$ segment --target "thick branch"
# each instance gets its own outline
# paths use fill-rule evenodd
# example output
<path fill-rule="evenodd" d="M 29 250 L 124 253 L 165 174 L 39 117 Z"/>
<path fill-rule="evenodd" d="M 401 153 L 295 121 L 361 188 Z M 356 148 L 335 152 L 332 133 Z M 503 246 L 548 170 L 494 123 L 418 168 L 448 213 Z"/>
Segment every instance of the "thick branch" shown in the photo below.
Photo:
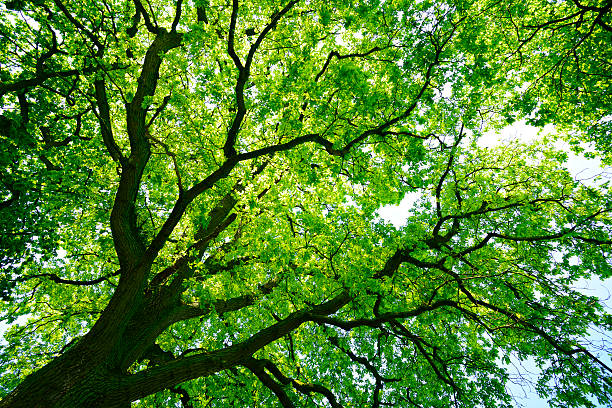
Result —
<path fill-rule="evenodd" d="M 229 29 L 228 38 L 227 50 L 235 65 L 238 70 L 242 71 L 244 67 L 240 59 L 236 53 L 234 46 L 235 35 L 239 4 L 237 0 L 232 0 L 232 10 L 230 20 L 230 25 Z"/>
<path fill-rule="evenodd" d="M 272 16 L 271 22 L 265 27 L 256 40 L 251 46 L 244 65 L 243 65 L 235 51 L 234 46 L 234 41 L 238 8 L 238 0 L 233 0 L 232 5 L 232 12 L 228 40 L 228 52 L 238 70 L 238 76 L 235 88 L 235 92 L 237 108 L 236 114 L 228 132 L 227 138 L 223 148 L 224 154 L 228 159 L 236 154 L 235 145 L 242 122 L 246 114 L 246 109 L 244 95 L 244 88 L 250 75 L 250 68 L 252 64 L 254 56 L 266 35 L 275 27 L 280 18 L 288 12 L 299 0 L 294 0 L 290 2 L 279 12 Z"/>
<path fill-rule="evenodd" d="M 262 365 L 260 361 L 251 358 L 242 364 L 249 369 L 260 381 L 276 395 L 280 402 L 283 407 L 288 408 L 295 408 L 295 406 L 282 386 L 271 377 L 264 369 L 263 363 Z"/>
<path fill-rule="evenodd" d="M 314 82 L 317 82 L 327 69 L 333 57 L 335 57 L 339 60 L 350 58 L 362 58 L 368 56 L 373 53 L 382 50 L 383 48 L 376 46 L 368 51 L 361 53 L 353 53 L 342 55 L 335 51 L 331 51 L 328 56 L 323 66 L 320 70 L 315 77 Z"/>
<path fill-rule="evenodd" d="M 350 301 L 351 297 L 347 291 L 343 291 L 331 300 L 306 310 L 297 311 L 275 324 L 258 332 L 245 341 L 220 350 L 186 357 L 151 368 L 133 375 L 117 378 L 118 383 L 123 395 L 127 394 L 132 401 L 194 378 L 211 375 L 224 369 L 240 364 L 258 350 L 286 335 L 311 319 L 311 315 L 328 315 L 336 312 Z M 109 399 L 115 396 L 108 396 Z"/>
<path fill-rule="evenodd" d="M 111 226 L 115 247 L 122 269 L 129 271 L 139 262 L 144 251 L 144 247 L 138 234 L 136 224 L 135 203 L 143 171 L 149 159 L 150 153 L 150 143 L 146 136 L 146 120 L 147 107 L 143 106 L 146 97 L 153 96 L 156 90 L 163 53 L 179 46 L 182 38 L 180 34 L 161 32 L 148 48 L 138 81 L 138 86 L 132 102 L 127 104 L 126 110 L 127 122 L 127 129 L 131 149 L 129 158 L 123 167 L 120 181 L 111 215 Z"/>
<path fill-rule="evenodd" d="M 176 32 L 177 27 L 180 21 L 182 10 L 182 4 L 183 0 L 177 0 L 176 6 L 175 17 L 172 24 L 171 28 L 171 32 Z"/>
<path fill-rule="evenodd" d="M 120 149 L 116 143 L 113 134 L 110 116 L 110 109 L 107 98 L 105 80 L 103 79 L 97 79 L 95 82 L 95 96 L 98 109 L 98 118 L 103 141 L 113 160 L 117 162 L 122 162 L 123 156 Z"/>
<path fill-rule="evenodd" d="M 0 97 L 10 92 L 15 92 L 24 90 L 41 85 L 47 80 L 53 78 L 63 78 L 76 76 L 82 73 L 89 73 L 97 71 L 99 68 L 87 67 L 80 70 L 76 69 L 52 72 L 44 72 L 36 74 L 36 76 L 32 78 L 21 80 L 11 83 L 0 83 Z"/>
<path fill-rule="evenodd" d="M 150 282 L 149 287 L 152 289 L 157 287 L 163 283 L 171 276 L 184 268 L 188 267 L 190 262 L 194 261 L 200 256 L 200 252 L 207 246 L 210 241 L 214 239 L 236 219 L 236 215 L 234 213 L 233 215 L 223 219 L 210 232 L 200 239 L 189 248 L 186 254 L 178 259 L 170 266 L 158 273 Z"/>
<path fill-rule="evenodd" d="M 277 277 L 259 286 L 258 292 L 245 294 L 227 299 L 219 299 L 214 301 L 208 306 L 192 306 L 188 305 L 184 306 L 182 312 L 175 317 L 174 322 L 181 320 L 184 320 L 209 314 L 214 309 L 219 316 L 223 316 L 225 313 L 237 311 L 249 306 L 252 306 L 259 297 L 271 293 L 274 288 L 280 283 L 280 279 Z"/>
<path fill-rule="evenodd" d="M 332 408 L 342 408 L 335 396 L 328 388 L 320 384 L 305 383 L 285 376 L 272 361 L 265 359 L 257 359 L 251 358 L 242 363 L 244 365 L 255 374 L 263 373 L 266 382 L 261 381 L 273 391 L 272 387 L 278 387 L 284 394 L 284 391 L 277 382 L 266 373 L 264 369 L 267 369 L 282 385 L 292 385 L 294 389 L 304 394 L 317 393 L 326 397 Z"/>
<path fill-rule="evenodd" d="M 143 15 L 145 22 L 145 26 L 150 33 L 154 34 L 159 34 L 161 30 L 157 26 L 146 9 L 144 7 L 140 0 L 133 0 L 136 9 L 137 15 Z"/>
<path fill-rule="evenodd" d="M 56 283 L 60 284 L 64 284 L 76 286 L 87 286 L 94 285 L 100 283 L 104 281 L 108 281 L 112 277 L 117 276 L 122 272 L 119 270 L 111 274 L 100 277 L 95 279 L 83 281 L 84 280 L 76 280 L 61 278 L 55 274 L 47 273 L 36 274 L 23 276 L 17 279 L 17 281 L 23 282 L 31 279 L 44 278 L 48 279 Z"/>
<path fill-rule="evenodd" d="M 457 302 L 449 300 L 441 300 L 427 305 L 422 305 L 412 310 L 400 312 L 394 312 L 384 313 L 372 319 L 357 319 L 348 321 L 326 316 L 312 316 L 311 321 L 322 324 L 326 324 L 335 326 L 347 331 L 357 327 L 361 327 L 366 326 L 376 328 L 380 327 L 383 323 L 392 321 L 396 319 L 403 319 L 418 316 L 427 312 L 435 310 L 445 306 L 455 307 L 457 306 Z"/>

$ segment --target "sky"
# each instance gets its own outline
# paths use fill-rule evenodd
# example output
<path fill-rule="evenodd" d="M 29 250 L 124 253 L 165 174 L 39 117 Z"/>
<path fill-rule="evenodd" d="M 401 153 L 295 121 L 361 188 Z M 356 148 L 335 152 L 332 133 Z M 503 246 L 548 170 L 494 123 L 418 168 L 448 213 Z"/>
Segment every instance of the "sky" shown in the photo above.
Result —
<path fill-rule="evenodd" d="M 585 184 L 592 185 L 596 182 L 594 177 L 603 174 L 604 178 L 612 179 L 612 167 L 602 168 L 600 159 L 588 159 L 582 156 L 578 156 L 570 151 L 568 143 L 561 141 L 556 141 L 555 146 L 569 153 L 566 167 L 573 177 Z M 527 125 L 523 122 L 518 122 L 498 132 L 487 132 L 477 143 L 483 147 L 493 147 L 512 140 L 518 140 L 522 142 L 530 142 L 546 135 L 551 135 L 555 131 L 552 126 L 546 127 L 541 131 L 537 128 Z M 612 279 L 603 281 L 596 277 L 591 279 L 577 282 L 576 289 L 591 296 L 598 296 L 611 314 L 612 312 Z M 385 206 L 378 211 L 380 217 L 398 227 L 404 226 L 406 219 L 405 215 L 418 197 L 418 194 L 407 194 L 398 206 L 391 205 Z M 515 403 L 525 408 L 549 408 L 547 401 L 537 395 L 534 388 L 527 385 L 510 385 L 509 387 L 516 399 Z M 608 332 L 603 334 L 593 333 L 589 340 L 595 343 L 607 342 L 608 348 L 612 347 L 612 333 Z M 517 360 L 514 371 L 523 373 L 527 371 L 536 374 L 537 368 L 533 362 L 528 361 L 521 364 Z M 602 352 L 598 355 L 609 365 L 611 364 L 610 356 L 604 356 Z M 595 405 L 599 408 L 607 408 L 603 405 Z"/>

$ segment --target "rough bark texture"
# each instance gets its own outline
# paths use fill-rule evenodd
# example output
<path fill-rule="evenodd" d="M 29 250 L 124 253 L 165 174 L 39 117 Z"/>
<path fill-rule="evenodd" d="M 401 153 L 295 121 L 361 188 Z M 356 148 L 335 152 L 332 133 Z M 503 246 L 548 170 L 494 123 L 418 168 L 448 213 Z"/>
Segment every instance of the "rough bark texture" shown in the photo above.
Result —
<path fill-rule="evenodd" d="M 363 355 L 374 354 L 369 346 L 357 353 L 330 332 L 336 329 L 347 332 L 359 328 L 378 330 L 379 342 L 390 338 L 398 341 L 386 343 L 391 355 L 401 347 L 412 349 L 413 355 L 397 359 L 412 359 L 413 369 L 416 372 L 425 366 L 430 376 L 458 398 L 460 388 L 453 378 L 461 377 L 469 366 L 471 371 L 492 361 L 479 360 L 481 353 L 459 350 L 457 355 L 447 355 L 441 334 L 427 338 L 427 331 L 419 333 L 419 326 L 433 326 L 431 330 L 448 333 L 458 339 L 492 336 L 508 328 L 519 343 L 521 336 L 543 342 L 537 346 L 543 350 L 553 349 L 547 357 L 567 356 L 570 361 L 574 355 L 585 355 L 611 373 L 611 370 L 574 340 L 572 331 L 562 332 L 558 339 L 553 319 L 562 316 L 569 319 L 575 310 L 555 316 L 553 308 L 539 315 L 541 306 L 522 293 L 524 281 L 503 281 L 502 272 L 479 271 L 479 261 L 491 262 L 491 269 L 499 268 L 490 252 L 472 263 L 469 258 L 483 248 L 492 247 L 494 243 L 500 247 L 518 244 L 537 244 L 545 241 L 569 241 L 608 247 L 612 243 L 596 231 L 601 225 L 596 216 L 610 212 L 609 203 L 599 210 L 599 203 L 588 210 L 578 208 L 577 214 L 582 214 L 578 221 L 563 212 L 563 227 L 546 230 L 548 224 L 557 225 L 554 220 L 551 223 L 544 215 L 542 220 L 535 217 L 541 206 L 556 204 L 570 213 L 575 198 L 562 191 L 559 193 L 532 193 L 531 176 L 521 181 L 519 172 L 494 192 L 486 189 L 485 183 L 504 183 L 502 176 L 486 181 L 487 174 L 471 180 L 468 175 L 462 175 L 460 165 L 472 159 L 462 158 L 458 152 L 465 136 L 463 125 L 455 124 L 449 135 L 415 135 L 434 93 L 433 87 L 444 88 L 443 78 L 460 71 L 462 62 L 452 69 L 442 66 L 454 59 L 450 45 L 464 19 L 472 24 L 466 13 L 452 14 L 450 5 L 444 5 L 451 17 L 446 20 L 445 12 L 423 25 L 419 34 L 416 23 L 412 28 L 390 20 L 377 28 L 388 31 L 388 44 L 376 37 L 373 27 L 353 32 L 364 38 L 366 49 L 361 45 L 350 51 L 330 51 L 329 48 L 309 61 L 310 67 L 293 78 L 289 68 L 286 77 L 295 80 L 295 78 L 306 81 L 298 93 L 277 104 L 283 108 L 271 105 L 269 117 L 261 119 L 250 111 L 256 104 L 249 100 L 249 92 L 258 92 L 268 85 L 264 77 L 272 75 L 271 70 L 283 71 L 286 62 L 267 57 L 258 66 L 256 55 L 266 52 L 281 55 L 287 38 L 274 38 L 263 46 L 268 37 L 293 10 L 300 0 L 290 0 L 272 13 L 257 15 L 257 29 L 242 27 L 245 19 L 238 0 L 233 0 L 214 15 L 222 16 L 215 20 L 203 6 L 190 11 L 192 20 L 197 12 L 197 23 L 217 25 L 211 39 L 191 27 L 193 22 L 185 21 L 181 0 L 174 3 L 174 10 L 164 9 L 164 13 L 174 12 L 174 18 L 171 24 L 165 14 L 167 29 L 160 26 L 152 12 L 154 9 L 168 6 L 143 4 L 140 0 L 128 2 L 126 9 L 133 7 L 133 16 L 127 16 L 134 24 L 126 30 L 131 39 L 141 30 L 146 31 L 137 38 L 146 40 L 136 59 L 131 49 L 122 49 L 127 67 L 107 63 L 119 53 L 108 53 L 106 47 L 122 36 L 117 32 L 115 17 L 105 16 L 99 23 L 106 30 L 106 38 L 93 31 L 98 16 L 84 18 L 63 4 L 62 0 L 11 2 L 12 6 L 21 7 L 17 2 L 40 8 L 51 17 L 48 7 L 61 16 L 55 23 L 64 30 L 63 34 L 72 33 L 76 37 L 83 37 L 90 47 L 74 57 L 93 62 L 85 64 L 82 69 L 66 69 L 71 63 L 61 60 L 56 71 L 51 70 L 54 54 L 69 54 L 50 24 L 46 29 L 52 38 L 50 47 L 41 40 L 33 54 L 35 70 L 10 84 L 0 84 L 0 97 L 14 97 L 14 118 L 0 112 L 0 125 L 6 125 L 11 132 L 30 137 L 22 162 L 30 160 L 31 151 L 38 154 L 37 133 L 28 134 L 38 100 L 27 95 L 33 89 L 55 80 L 68 81 L 82 76 L 87 89 L 70 90 L 68 96 L 57 92 L 68 105 L 74 101 L 71 92 L 81 92 L 78 104 L 85 106 L 73 125 L 66 125 L 62 131 L 75 129 L 75 137 L 55 137 L 48 127 L 39 127 L 45 147 L 64 147 L 80 135 L 81 116 L 90 111 L 92 118 L 88 122 L 100 132 L 87 140 L 99 140 L 96 150 L 90 145 L 83 145 L 100 155 L 101 174 L 116 176 L 119 182 L 113 181 L 109 222 L 113 245 L 107 247 L 104 258 L 112 257 L 108 264 L 120 266 L 99 276 L 88 276 L 87 280 L 67 279 L 45 272 L 18 278 L 23 280 L 44 278 L 61 285 L 95 285 L 107 280 L 116 286 L 110 298 L 111 289 L 105 288 L 110 299 L 89 331 L 62 352 L 61 355 L 30 375 L 0 402 L 0 408 L 128 408 L 131 402 L 167 389 L 179 394 L 185 407 L 191 406 L 188 392 L 179 386 L 183 382 L 243 366 L 276 396 L 284 407 L 294 407 L 293 393 L 316 394 L 336 408 L 342 401 L 326 385 L 301 381 L 306 377 L 296 362 L 294 373 L 283 374 L 285 368 L 267 356 L 254 355 L 279 339 L 287 339 L 287 360 L 295 363 L 300 351 L 295 352 L 292 335 L 307 321 L 319 325 L 317 336 L 327 352 L 336 352 L 347 363 L 354 364 L 346 372 L 360 366 L 373 380 L 372 408 L 392 404 L 384 401 L 390 395 L 384 384 L 406 380 L 401 378 L 387 378 L 383 372 L 393 364 L 381 358 L 381 345 L 377 345 L 378 361 L 371 361 Z M 279 217 L 278 208 L 271 205 L 270 219 L 288 217 L 286 235 L 278 234 L 288 241 L 294 238 L 297 240 L 282 248 L 288 252 L 307 249 L 316 261 L 293 261 L 300 258 L 291 253 L 282 260 L 283 265 L 267 269 L 250 282 L 249 290 L 220 299 L 195 300 L 201 293 L 185 290 L 189 282 L 201 277 L 201 284 L 224 268 L 232 275 L 231 267 L 258 257 L 261 248 L 253 244 L 253 253 L 228 250 L 227 264 L 217 265 L 217 259 L 209 252 L 220 251 L 231 237 L 241 245 L 251 245 L 251 236 L 240 241 L 242 222 L 249 217 L 257 218 L 264 212 L 262 206 L 247 213 L 245 201 L 256 196 L 260 200 L 278 179 L 300 167 L 292 161 L 298 157 L 314 181 L 326 165 L 333 169 L 333 178 L 316 182 L 315 187 L 325 186 L 324 194 L 331 194 L 326 183 L 342 180 L 343 188 L 337 188 L 338 196 L 333 205 L 339 208 L 348 203 L 345 194 L 350 189 L 362 189 L 349 198 L 364 206 L 368 184 L 375 184 L 379 178 L 381 185 L 393 189 L 397 180 L 386 180 L 404 174 L 390 165 L 388 172 L 386 165 L 392 162 L 409 162 L 406 167 L 419 167 L 419 156 L 431 153 L 438 161 L 431 167 L 423 166 L 431 175 L 414 171 L 422 179 L 407 177 L 401 181 L 407 185 L 396 189 L 403 193 L 423 190 L 433 194 L 432 210 L 416 223 L 414 231 L 396 231 L 387 235 L 372 232 L 372 240 L 361 247 L 375 254 L 364 265 L 363 280 L 355 284 L 335 269 L 336 263 L 353 272 L 350 278 L 362 278 L 362 265 L 350 270 L 349 263 L 359 264 L 358 254 L 349 251 L 342 262 L 337 262 L 344 245 L 353 240 L 370 239 L 365 226 L 351 231 L 349 216 L 329 222 L 331 239 L 325 241 L 325 233 L 319 233 L 315 220 L 312 221 L 312 233 L 309 231 L 300 236 L 300 229 L 309 230 L 308 217 L 301 221 L 290 218 L 306 209 L 290 200 Z M 165 78 L 160 78 L 169 53 L 177 52 L 182 46 L 186 51 L 176 61 L 186 61 L 200 45 L 202 54 L 210 51 L 220 70 L 214 64 L 210 71 L 194 71 L 205 89 L 208 75 L 219 75 L 221 81 L 233 80 L 226 89 L 231 95 L 223 95 L 223 115 L 209 126 L 218 133 L 209 138 L 207 125 L 198 122 L 198 133 L 188 126 L 164 135 L 166 138 L 174 132 L 197 133 L 191 140 L 194 144 L 186 148 L 183 158 L 187 167 L 194 156 L 208 148 L 212 153 L 193 169 L 182 173 L 176 161 L 176 154 L 155 131 L 188 121 L 188 113 L 161 125 L 155 120 L 167 114 L 168 118 L 185 107 L 185 101 L 172 102 L 175 78 L 170 67 Z M 284 311 L 267 310 L 267 328 L 260 324 L 259 315 L 249 316 L 249 335 L 242 333 L 234 341 L 216 345 L 215 351 L 196 348 L 183 352 L 182 356 L 163 350 L 156 342 L 173 324 L 195 318 L 206 318 L 215 312 L 221 319 L 224 313 L 241 311 L 270 293 L 282 283 L 293 284 L 284 275 L 287 269 L 296 273 L 290 277 L 303 280 L 303 288 L 287 289 L 276 298 L 286 302 Z M 154 161 L 155 154 L 165 154 L 168 163 L 174 164 L 174 173 L 166 171 L 177 186 L 164 186 L 164 202 L 155 223 L 152 215 L 146 237 L 141 223 L 145 211 L 141 206 L 153 183 L 147 184 L 147 176 L 154 174 L 152 163 L 159 165 L 163 161 Z M 18 204 L 25 193 L 16 182 L 8 183 L 4 201 L 0 202 L 0 211 Z M 393 84 L 387 76 L 410 63 L 416 71 L 414 78 L 400 76 L 406 84 Z M 438 322 L 435 314 L 450 310 L 448 320 L 461 320 L 474 327 L 462 338 L 454 326 L 442 316 Z M 594 23 L 608 30 L 609 27 L 601 18 L 608 15 L 611 6 L 583 10 L 571 17 L 582 16 L 586 11 L 600 13 Z M 311 297 L 305 296 L 295 301 L 295 293 L 324 279 L 328 283 Z M 512 224 L 521 224 L 518 212 L 528 209 L 536 221 L 525 221 L 525 234 L 512 231 Z M 381 71 L 385 77 L 384 86 L 396 87 L 386 100 L 384 88 L 367 95 Z M 61 168 L 54 163 L 60 160 L 52 156 L 39 156 L 44 166 L 37 162 L 38 168 L 56 173 Z M 510 301 L 498 302 L 494 293 L 497 287 L 508 286 Z M 472 184 L 483 188 L 483 197 L 462 197 Z M 428 315 L 432 319 L 407 328 L 402 321 Z M 367 203 L 373 207 L 402 197 L 389 198 L 397 192 L 382 194 L 379 202 Z M 363 62 L 364 70 L 346 74 L 341 69 Z M 295 13 L 300 18 L 314 14 L 310 4 Z M 193 83 L 187 83 L 182 91 L 194 99 L 195 92 Z M 299 124 L 287 131 L 277 131 L 285 125 L 280 121 L 295 122 Z M 333 213 L 329 207 L 322 211 L 321 218 L 323 225 Z M 310 52 L 296 38 L 294 52 Z M 283 163 L 273 163 L 279 153 L 289 152 Z M 532 185 L 543 191 L 555 191 L 544 183 Z M 411 142 L 417 139 L 433 143 L 429 148 Z M 541 279 L 539 274 L 520 273 L 529 276 L 529 283 Z M 247 184 L 262 173 L 269 180 Z M 205 115 L 211 104 L 207 101 L 198 105 Z M 469 172 L 471 175 L 488 170 L 488 164 Z M 202 200 L 203 215 L 191 207 Z M 412 277 L 405 271 L 398 277 L 403 266 L 416 271 Z M 386 61 L 394 70 L 374 68 Z M 308 153 L 294 152 L 308 144 L 318 149 L 304 149 Z M 299 196 L 303 189 L 299 181 L 293 190 Z M 298 100 L 292 118 L 288 106 Z M 200 277 L 195 271 L 194 263 L 201 262 Z M 350 302 L 351 311 L 336 314 Z M 339 34 L 334 29 L 325 35 L 331 39 Z M 307 155 L 324 157 L 318 164 Z M 112 133 L 121 128 L 125 133 L 122 138 Z M 313 50 L 324 46 L 320 39 L 311 48 Z M 89 165 L 86 160 L 72 164 L 76 167 Z M 454 343 L 468 350 L 470 345 L 460 341 Z M 463 264 L 468 266 L 458 273 L 455 265 Z M 123 70 L 115 77 L 108 73 L 116 69 Z M 352 89 L 349 81 L 364 82 Z M 412 406 L 422 406 L 405 398 L 404 402 Z M 118 85 L 112 82 L 118 78 L 126 81 Z M 99 222 L 102 216 L 96 215 L 91 223 Z M 364 217 L 370 223 L 373 210 Z M 60 112 L 48 121 L 61 119 Z M 256 229 L 258 239 L 265 228 Z M 490 372 L 477 372 L 486 379 Z M 348 18 L 344 27 L 350 35 Z M 314 89 L 313 96 L 302 89 Z M 408 118 L 418 115 L 414 124 Z M 317 350 L 317 346 L 308 345 L 309 350 Z M 472 230 L 470 238 L 461 237 Z M 512 191 L 524 191 L 514 197 Z M 398 377 L 402 370 L 393 368 Z M 513 308 L 524 306 L 520 313 Z M 391 9 L 391 14 L 404 14 Z M 411 53 L 418 62 L 410 61 Z M 187 68 L 182 74 L 192 75 Z M 278 36 L 287 37 L 288 30 Z M 304 32 L 296 37 L 312 35 Z M 401 45 L 405 35 L 408 43 Z M 503 267 L 512 268 L 509 261 Z M 573 306 L 575 299 L 565 304 Z M 86 323 L 94 320 L 90 314 Z M 185 233 L 178 241 L 175 236 Z M 323 86 L 327 76 L 330 83 Z M 370 180 L 367 172 L 375 174 Z M 519 259 L 521 265 L 529 260 Z M 475 405 L 489 405 L 487 401 Z M 119 276 L 118 283 L 111 277 Z M 505 168 L 495 167 L 501 173 Z M 438 395 L 430 389 L 429 395 Z M 425 19 L 430 11 L 419 18 Z M 322 244 L 314 243 L 319 237 Z M 396 299 L 406 294 L 406 299 Z M 542 223 L 533 228 L 534 222 Z"/>

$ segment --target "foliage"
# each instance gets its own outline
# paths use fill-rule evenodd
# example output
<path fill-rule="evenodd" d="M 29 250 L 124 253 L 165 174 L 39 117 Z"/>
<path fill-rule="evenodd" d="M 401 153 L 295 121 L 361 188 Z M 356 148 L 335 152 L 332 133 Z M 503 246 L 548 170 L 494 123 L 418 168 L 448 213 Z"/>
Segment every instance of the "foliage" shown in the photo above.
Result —
<path fill-rule="evenodd" d="M 549 123 L 578 149 L 593 141 L 604 161 L 612 158 L 611 31 L 611 1 L 434 1 L 386 0 L 257 2 L 102 0 L 11 0 L 0 12 L 0 213 L 1 319 L 7 324 L 1 356 L 0 407 L 145 407 L 320 406 L 513 407 L 510 367 L 526 360 L 538 367 L 537 391 L 554 406 L 575 407 L 611 403 L 612 369 L 605 363 L 609 345 L 599 348 L 588 340 L 593 330 L 610 330 L 612 320 L 598 299 L 577 290 L 578 283 L 593 277 L 611 278 L 612 202 L 607 182 L 584 185 L 563 169 L 567 154 L 553 149 L 553 140 L 483 149 L 477 142 L 484 132 L 522 119 L 538 127 Z M 397 229 L 377 216 L 380 207 L 395 204 L 414 196 L 403 227 Z"/>

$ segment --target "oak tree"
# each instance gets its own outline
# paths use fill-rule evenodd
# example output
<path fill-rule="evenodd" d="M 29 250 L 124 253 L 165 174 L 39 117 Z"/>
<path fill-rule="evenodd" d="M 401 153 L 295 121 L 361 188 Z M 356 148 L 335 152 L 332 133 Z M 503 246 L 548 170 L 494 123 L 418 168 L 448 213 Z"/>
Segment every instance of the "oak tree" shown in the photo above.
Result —
<path fill-rule="evenodd" d="M 598 298 L 578 288 L 592 277 L 611 277 L 612 199 L 605 179 L 584 184 L 563 168 L 568 153 L 554 148 L 556 139 L 570 141 L 577 150 L 594 145 L 605 162 L 612 156 L 611 0 L 460 0 L 301 0 L 248 2 L 221 0 L 10 0 L 0 10 L 0 292 L 4 337 L 0 356 L 0 407 L 320 407 L 514 407 L 519 363 L 537 370 L 536 390 L 554 406 L 572 407 L 611 403 L 612 383 L 608 342 L 594 343 L 593 333 L 610 331 L 612 318 Z M 478 139 L 517 120 L 538 126 L 553 125 L 557 136 L 529 144 L 513 142 L 485 149 Z M 399 228 L 377 216 L 381 206 L 410 202 Z"/>

